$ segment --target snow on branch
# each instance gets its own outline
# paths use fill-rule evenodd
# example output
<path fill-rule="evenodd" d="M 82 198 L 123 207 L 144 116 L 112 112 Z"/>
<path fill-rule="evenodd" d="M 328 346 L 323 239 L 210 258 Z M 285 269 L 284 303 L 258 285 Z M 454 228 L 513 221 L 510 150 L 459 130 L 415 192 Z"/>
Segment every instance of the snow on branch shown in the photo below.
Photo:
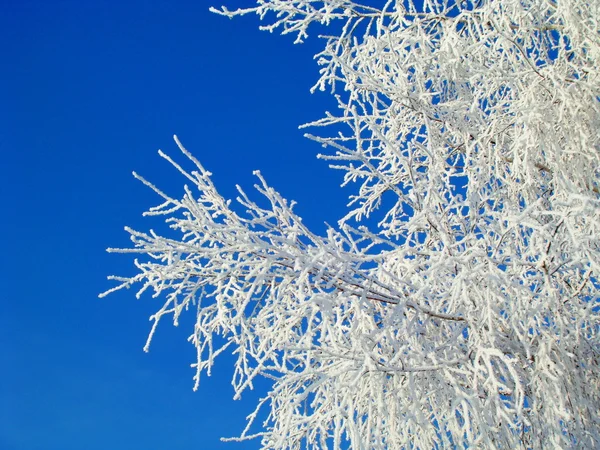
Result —
<path fill-rule="evenodd" d="M 187 161 L 182 165 L 160 152 L 188 180 L 181 198 L 168 195 L 138 175 L 163 201 L 145 214 L 164 218 L 172 231 L 167 235 L 129 230 L 134 247 L 108 251 L 137 254 L 135 276 L 114 278 L 119 284 L 102 295 L 137 284 L 139 296 L 147 291 L 165 303 L 155 312 L 146 350 L 162 317 L 171 315 L 176 325 L 182 313 L 191 309 L 196 321 L 189 340 L 197 350 L 195 388 L 223 351 L 232 351 L 236 359 L 233 381 L 236 399 L 262 377 L 273 382 L 237 440 L 259 438 L 264 449 L 317 447 L 322 448 L 594 448 L 600 446 L 599 295 L 600 251 L 600 38 L 598 2 L 529 0 L 457 2 L 434 0 L 421 3 L 388 1 L 381 9 L 345 0 L 260 0 L 255 7 L 235 11 L 213 10 L 229 18 L 254 12 L 266 21 L 265 30 L 296 34 L 298 43 L 307 38 L 309 27 L 323 34 L 324 49 L 316 56 L 321 76 L 313 89 L 331 90 L 340 108 L 305 126 L 313 130 L 307 136 L 326 148 L 322 158 L 344 173 L 344 185 L 354 186 L 345 216 L 322 237 L 310 232 L 288 202 L 256 171 L 258 199 L 240 189 L 236 204 L 222 198 L 211 181 L 211 174 L 176 140 Z"/>

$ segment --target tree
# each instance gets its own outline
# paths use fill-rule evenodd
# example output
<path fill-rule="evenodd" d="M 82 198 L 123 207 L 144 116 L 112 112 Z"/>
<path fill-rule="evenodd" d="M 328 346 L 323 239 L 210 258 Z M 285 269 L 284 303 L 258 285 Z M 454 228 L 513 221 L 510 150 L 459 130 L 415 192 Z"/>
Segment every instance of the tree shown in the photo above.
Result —
<path fill-rule="evenodd" d="M 228 17 L 254 13 L 271 22 L 264 29 L 296 34 L 298 43 L 307 38 L 309 26 L 324 34 L 324 50 L 317 55 L 321 77 L 313 89 L 332 90 L 340 110 L 306 126 L 331 129 L 325 136 L 307 135 L 330 150 L 322 157 L 344 172 L 344 183 L 357 185 L 346 215 L 322 237 L 310 232 L 285 199 L 256 172 L 261 200 L 256 203 L 239 187 L 238 207 L 219 195 L 206 169 L 177 141 L 193 168 L 191 172 L 161 152 L 190 182 L 181 199 L 170 196 L 136 174 L 165 201 L 145 214 L 165 217 L 175 237 L 130 230 L 133 248 L 108 250 L 140 254 L 135 277 L 111 277 L 121 282 L 109 292 L 140 283 L 139 296 L 148 289 L 166 302 L 154 315 L 148 345 L 161 318 L 172 314 L 175 325 L 183 311 L 193 308 L 197 319 L 189 341 L 197 348 L 196 388 L 202 372 L 209 373 L 219 353 L 233 350 L 237 358 L 233 383 L 238 397 L 261 376 L 273 381 L 239 439 L 261 438 L 263 448 L 456 448 L 594 448 L 600 446 L 599 314 L 600 176 L 600 5 L 597 0 L 389 1 L 381 8 L 346 0 L 261 0 L 255 7 L 234 11 L 212 10 Z M 249 429 L 263 408 L 268 417 L 255 435 Z"/>

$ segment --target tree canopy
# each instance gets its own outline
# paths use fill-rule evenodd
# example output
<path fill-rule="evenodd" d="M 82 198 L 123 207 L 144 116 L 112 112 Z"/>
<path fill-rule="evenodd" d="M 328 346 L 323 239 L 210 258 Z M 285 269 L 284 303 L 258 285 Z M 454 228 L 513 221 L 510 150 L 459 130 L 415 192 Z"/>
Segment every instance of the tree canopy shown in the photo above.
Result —
<path fill-rule="evenodd" d="M 136 174 L 164 200 L 145 214 L 164 217 L 173 232 L 165 236 L 128 229 L 134 247 L 109 251 L 139 254 L 134 277 L 112 277 L 120 283 L 106 293 L 138 284 L 138 297 L 148 289 L 165 303 L 154 315 L 148 346 L 160 320 L 169 315 L 175 323 L 188 310 L 197 318 L 189 339 L 197 350 L 196 388 L 203 372 L 209 373 L 220 352 L 233 351 L 237 357 L 233 382 L 238 397 L 261 376 L 273 382 L 238 439 L 260 438 L 263 449 L 343 448 L 594 448 L 600 446 L 599 314 L 600 232 L 600 3 L 596 0 L 389 1 L 381 7 L 344 0 L 260 0 L 254 8 L 213 11 L 229 17 L 255 13 L 265 22 L 264 30 L 293 34 L 300 43 L 316 31 L 325 45 L 317 57 L 321 75 L 313 90 L 330 90 L 340 108 L 307 126 L 333 168 L 344 171 L 344 184 L 354 186 L 346 214 L 321 237 L 307 228 L 290 203 L 256 171 L 259 201 L 239 188 L 237 203 L 224 199 L 213 185 L 210 173 L 175 139 L 187 162 L 183 165 L 161 153 L 188 180 L 182 197 L 171 196 Z"/>

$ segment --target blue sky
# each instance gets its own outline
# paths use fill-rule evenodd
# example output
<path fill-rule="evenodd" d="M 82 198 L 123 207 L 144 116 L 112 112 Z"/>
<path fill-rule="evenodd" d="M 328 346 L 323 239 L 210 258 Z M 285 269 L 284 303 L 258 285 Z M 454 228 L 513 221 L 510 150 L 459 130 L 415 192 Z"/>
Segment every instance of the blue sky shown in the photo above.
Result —
<path fill-rule="evenodd" d="M 131 290 L 100 300 L 96 295 L 112 286 L 105 276 L 134 274 L 131 257 L 105 254 L 104 248 L 129 245 L 124 225 L 143 230 L 153 225 L 140 215 L 158 199 L 130 175 L 133 169 L 175 196 L 182 191 L 183 179 L 155 153 L 158 148 L 178 157 L 173 133 L 214 173 L 214 181 L 226 197 L 233 198 L 235 182 L 250 190 L 253 183 L 252 170 L 260 169 L 271 185 L 299 203 L 298 211 L 317 231 L 340 218 L 347 193 L 337 188 L 341 177 L 315 158 L 321 147 L 303 138 L 297 125 L 318 118 L 334 105 L 326 94 L 308 94 L 319 70 L 312 58 L 320 42 L 293 46 L 293 39 L 258 31 L 258 19 L 254 16 L 231 20 L 208 13 L 210 3 L 199 1 L 7 0 L 0 15 L 0 40 L 3 44 L 0 95 L 3 106 L 0 112 L 0 191 L 3 201 L 1 277 L 0 352 L 0 448 L 6 450 L 159 449 L 258 449 L 259 441 L 247 444 L 220 443 L 220 436 L 233 436 L 243 429 L 245 416 L 252 410 L 253 394 L 235 403 L 230 383 L 231 367 L 226 357 L 211 378 L 204 378 L 199 392 L 192 393 L 194 349 L 185 341 L 190 330 L 162 325 L 149 354 L 141 352 L 150 325 L 146 318 L 160 306 L 148 296 L 136 301 Z M 230 9 L 243 3 L 229 1 Z"/>

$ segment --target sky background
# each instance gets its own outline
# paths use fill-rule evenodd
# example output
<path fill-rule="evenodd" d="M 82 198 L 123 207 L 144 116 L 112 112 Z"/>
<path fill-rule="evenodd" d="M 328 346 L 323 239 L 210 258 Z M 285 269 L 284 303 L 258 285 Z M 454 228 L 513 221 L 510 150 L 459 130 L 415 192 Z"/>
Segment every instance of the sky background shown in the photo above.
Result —
<path fill-rule="evenodd" d="M 236 182 L 251 191 L 253 170 L 260 169 L 269 182 L 287 198 L 299 201 L 297 210 L 307 224 L 321 233 L 324 221 L 335 222 L 342 214 L 347 193 L 337 187 L 342 177 L 315 158 L 321 147 L 303 137 L 299 126 L 335 108 L 327 94 L 309 95 L 319 70 L 312 58 L 321 45 L 317 39 L 301 46 L 292 44 L 294 39 L 258 31 L 258 17 L 252 16 L 230 20 L 207 12 L 212 3 L 201 1 L 5 0 L 0 7 L 0 39 L 3 57 L 0 73 L 0 192 L 2 200 L 0 277 L 3 287 L 0 294 L 0 450 L 187 449 L 256 449 L 260 441 L 243 444 L 221 443 L 218 438 L 240 433 L 257 397 L 253 392 L 237 402 L 232 401 L 231 358 L 224 357 L 211 378 L 203 378 L 199 392 L 192 393 L 194 350 L 185 340 L 192 330 L 161 324 L 149 355 L 142 351 L 150 325 L 147 318 L 163 304 L 147 296 L 138 301 L 131 289 L 99 300 L 96 295 L 114 285 L 105 279 L 109 274 L 128 275 L 135 273 L 130 256 L 105 254 L 105 248 L 129 246 L 125 225 L 144 231 L 154 225 L 141 213 L 159 202 L 156 196 L 130 175 L 133 169 L 172 195 L 180 195 L 184 182 L 181 176 L 156 154 L 159 148 L 179 159 L 172 134 L 176 134 L 214 175 L 214 181 L 226 198 L 234 198 Z M 225 1 L 231 10 L 244 2 Z"/>

